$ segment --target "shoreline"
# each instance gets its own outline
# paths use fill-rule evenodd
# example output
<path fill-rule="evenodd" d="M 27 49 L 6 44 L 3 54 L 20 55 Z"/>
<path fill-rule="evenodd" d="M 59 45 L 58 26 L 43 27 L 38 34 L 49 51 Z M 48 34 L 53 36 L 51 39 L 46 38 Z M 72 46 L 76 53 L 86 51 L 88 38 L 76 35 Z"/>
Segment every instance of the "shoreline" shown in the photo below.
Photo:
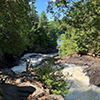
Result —
<path fill-rule="evenodd" d="M 89 76 L 90 82 L 90 84 L 93 84 L 97 86 L 100 86 L 100 58 L 93 58 L 92 56 L 86 55 L 82 55 L 82 56 L 79 54 L 74 54 L 72 55 L 59 58 L 59 56 L 55 57 L 56 64 L 57 63 L 61 62 L 61 64 L 67 63 L 68 64 L 73 64 L 83 66 L 90 66 L 86 68 L 85 68 L 83 72 L 86 73 L 87 76 Z"/>

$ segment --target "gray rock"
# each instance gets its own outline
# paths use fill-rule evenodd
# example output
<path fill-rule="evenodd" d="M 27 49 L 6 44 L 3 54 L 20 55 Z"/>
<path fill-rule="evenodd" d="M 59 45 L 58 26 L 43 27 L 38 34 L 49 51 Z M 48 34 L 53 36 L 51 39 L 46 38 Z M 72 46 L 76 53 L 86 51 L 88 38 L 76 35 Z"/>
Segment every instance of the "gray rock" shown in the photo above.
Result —
<path fill-rule="evenodd" d="M 48 97 L 43 99 L 44 100 L 65 100 L 61 95 L 57 95 L 53 94 Z"/>
<path fill-rule="evenodd" d="M 26 92 L 33 93 L 36 89 L 34 87 L 28 86 L 20 86 L 19 88 L 18 86 L 18 91 L 22 92 Z"/>
<path fill-rule="evenodd" d="M 33 98 L 35 99 L 31 99 L 34 100 L 39 100 L 37 98 Z"/>
<path fill-rule="evenodd" d="M 33 82 L 34 80 L 38 81 L 39 79 L 35 73 L 30 71 L 26 72 L 28 73 L 24 72 L 23 72 L 15 76 L 22 82 L 24 82 L 28 81 Z"/>
<path fill-rule="evenodd" d="M 3 96 L 0 95 L 0 100 L 3 100 Z"/>
<path fill-rule="evenodd" d="M 22 97 L 27 97 L 31 94 L 28 92 L 18 92 L 18 95 Z"/>
<path fill-rule="evenodd" d="M 36 83 L 34 83 L 34 88 L 35 86 L 36 90 L 34 93 L 34 96 L 37 98 L 44 96 L 46 93 L 46 92 L 43 87 Z"/>
<path fill-rule="evenodd" d="M 8 84 L 2 84 L 1 83 L 0 88 L 3 92 L 4 100 L 18 100 L 18 96 L 17 87 L 16 85 Z"/>
<path fill-rule="evenodd" d="M 13 70 L 9 69 L 5 69 L 2 71 L 4 75 L 5 74 L 12 76 L 13 78 L 16 74 Z"/>

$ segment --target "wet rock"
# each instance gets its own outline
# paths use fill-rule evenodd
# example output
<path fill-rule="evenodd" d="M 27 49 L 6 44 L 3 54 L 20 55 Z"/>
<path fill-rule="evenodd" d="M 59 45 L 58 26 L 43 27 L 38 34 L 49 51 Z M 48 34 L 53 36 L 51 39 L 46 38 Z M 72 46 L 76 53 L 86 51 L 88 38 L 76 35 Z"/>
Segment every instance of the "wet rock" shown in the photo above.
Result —
<path fill-rule="evenodd" d="M 49 48 L 45 49 L 41 47 L 38 45 L 34 45 L 34 48 L 30 50 L 32 51 L 30 52 L 41 53 L 57 53 L 59 51 L 57 49 Z"/>
<path fill-rule="evenodd" d="M 100 86 L 100 67 L 98 66 L 99 67 L 92 66 L 87 68 L 83 71 L 87 73 L 85 74 L 90 77 L 90 84 L 94 84 L 95 85 Z"/>
<path fill-rule="evenodd" d="M 31 100 L 38 100 L 38 98 L 34 98 Z"/>
<path fill-rule="evenodd" d="M 88 75 L 90 79 L 90 83 L 92 84 L 96 84 L 94 85 L 100 86 L 100 69 L 99 71 L 100 67 L 100 59 L 94 58 L 92 57 L 94 56 L 96 56 L 91 53 L 86 54 L 88 55 L 82 55 L 80 56 L 79 54 L 75 54 L 68 56 L 67 56 L 63 58 L 58 59 L 58 63 L 60 60 L 63 65 L 64 63 L 71 64 L 80 65 L 84 66 L 85 65 L 90 67 L 85 68 L 83 72 L 86 73 L 87 77 Z M 95 54 L 99 56 L 100 54 L 100 53 Z M 56 59 L 59 58 L 58 56 Z"/>
<path fill-rule="evenodd" d="M 61 95 L 57 95 L 53 94 L 48 97 L 41 100 L 65 100 Z"/>

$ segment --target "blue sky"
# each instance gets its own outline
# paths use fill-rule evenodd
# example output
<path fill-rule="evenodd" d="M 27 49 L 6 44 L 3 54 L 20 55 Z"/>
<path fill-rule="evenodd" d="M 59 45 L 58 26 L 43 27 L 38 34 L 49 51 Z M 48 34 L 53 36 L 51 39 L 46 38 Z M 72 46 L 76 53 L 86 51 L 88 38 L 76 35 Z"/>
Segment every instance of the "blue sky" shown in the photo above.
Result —
<path fill-rule="evenodd" d="M 48 20 L 52 20 L 54 19 L 49 18 L 53 16 L 49 13 L 46 13 L 46 7 L 48 6 L 47 2 L 50 0 L 36 0 L 35 6 L 37 7 L 36 11 L 37 9 L 39 16 L 43 10 L 44 10 L 48 18 Z M 56 0 L 51 0 L 54 1 Z"/>

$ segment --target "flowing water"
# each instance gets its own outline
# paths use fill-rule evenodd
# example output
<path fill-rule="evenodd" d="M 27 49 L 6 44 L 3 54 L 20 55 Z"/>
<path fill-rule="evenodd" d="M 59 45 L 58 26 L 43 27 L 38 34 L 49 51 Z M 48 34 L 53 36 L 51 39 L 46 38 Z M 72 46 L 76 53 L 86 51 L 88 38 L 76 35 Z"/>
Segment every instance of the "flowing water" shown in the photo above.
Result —
<path fill-rule="evenodd" d="M 24 55 L 20 60 L 20 64 L 17 66 L 15 66 L 11 69 L 17 73 L 24 72 L 22 71 L 26 70 L 26 61 L 24 60 L 31 60 L 29 64 L 30 67 L 30 65 L 35 66 L 36 64 L 40 64 L 40 63 L 44 57 L 52 57 L 58 55 L 58 53 L 47 54 L 33 53 L 28 53 Z"/>
<path fill-rule="evenodd" d="M 85 76 L 85 73 L 83 73 L 84 68 L 89 67 L 87 66 L 79 66 L 72 64 L 66 64 L 65 62 L 65 67 L 62 71 L 63 73 L 66 77 L 65 79 L 70 83 L 72 83 L 72 85 L 70 89 L 70 92 L 72 92 L 72 94 L 68 94 L 65 96 L 65 100 L 100 100 L 100 88 L 93 85 L 90 85 L 89 81 L 89 77 Z M 21 58 L 19 66 L 15 66 L 11 69 L 17 73 L 19 73 L 23 71 L 24 69 L 25 71 L 25 68 L 26 64 L 25 59 L 31 59 L 30 65 L 32 64 L 33 66 L 40 63 L 43 57 L 48 57 L 46 56 L 52 57 L 58 55 L 58 53 L 50 54 L 45 54 L 33 53 L 30 53 L 26 54 Z M 67 77 L 68 75 L 69 72 L 69 77 Z"/>
<path fill-rule="evenodd" d="M 70 89 L 70 91 L 72 92 L 72 96 L 71 94 L 67 94 L 65 97 L 65 100 L 100 100 L 100 88 L 96 86 L 92 85 L 90 85 L 89 81 L 89 77 L 84 74 L 86 73 L 83 73 L 84 68 L 89 67 L 87 66 L 79 66 L 71 64 L 65 64 L 66 68 L 63 70 L 63 73 L 66 77 L 68 72 L 69 73 L 69 75 L 73 75 L 67 78 L 70 83 L 72 83 L 72 85 Z"/>
<path fill-rule="evenodd" d="M 70 92 L 72 92 L 72 94 L 66 94 L 65 99 L 66 100 L 100 100 L 100 88 L 93 85 L 90 85 L 89 81 L 89 77 L 84 74 L 86 73 L 83 73 L 84 68 L 89 67 L 87 66 L 79 66 L 72 64 L 66 64 L 65 62 L 65 67 L 62 71 L 63 73 L 66 77 L 65 79 L 70 83 L 72 83 L 72 85 L 70 89 Z M 24 70 L 25 70 L 26 63 L 25 60 L 27 60 L 31 59 L 30 64 L 31 66 L 31 63 L 34 67 L 37 64 L 39 64 L 43 58 L 44 57 L 49 57 L 47 56 L 52 57 L 58 55 L 58 53 L 48 54 L 31 53 L 29 53 L 25 54 L 20 60 L 20 62 L 19 66 L 15 66 L 11 69 L 17 73 L 19 73 L 23 71 Z M 68 78 L 68 74 L 69 72 L 69 76 Z"/>

